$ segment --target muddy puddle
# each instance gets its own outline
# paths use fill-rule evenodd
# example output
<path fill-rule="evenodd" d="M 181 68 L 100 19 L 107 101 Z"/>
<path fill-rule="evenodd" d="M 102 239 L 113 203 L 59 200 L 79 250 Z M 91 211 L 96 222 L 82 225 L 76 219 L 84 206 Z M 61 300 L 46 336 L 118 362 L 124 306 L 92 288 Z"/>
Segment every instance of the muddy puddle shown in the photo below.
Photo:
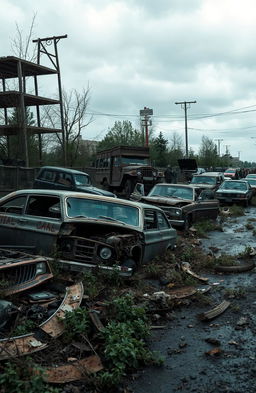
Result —
<path fill-rule="evenodd" d="M 210 288 L 209 295 L 212 304 L 206 304 L 190 297 L 186 305 L 173 312 L 172 317 L 161 330 L 152 331 L 151 349 L 160 353 L 165 359 L 162 367 L 152 367 L 139 371 L 135 376 L 130 389 L 135 393 L 162 393 L 185 392 L 208 393 L 254 393 L 256 389 L 256 342 L 255 338 L 256 328 L 256 269 L 241 273 L 221 273 L 208 275 Z M 211 232 L 208 239 L 202 239 L 202 249 L 210 252 L 210 247 L 217 247 L 219 254 L 223 253 L 235 255 L 243 251 L 247 246 L 256 247 L 256 238 L 251 230 L 246 229 L 247 221 L 256 217 L 256 208 L 248 208 L 245 216 L 227 220 L 223 226 L 223 232 Z M 199 320 L 198 315 L 211 309 L 224 300 L 230 301 L 230 305 L 226 311 L 212 320 L 205 322 Z"/>
<path fill-rule="evenodd" d="M 245 215 L 240 217 L 227 217 L 221 225 L 224 232 L 219 231 L 215 231 L 210 233 L 208 239 L 201 239 L 202 243 L 202 247 L 205 251 L 209 251 L 210 247 L 215 247 L 219 249 L 215 256 L 222 254 L 236 255 L 243 252 L 247 246 L 256 247 L 256 237 L 253 233 L 253 226 L 256 228 L 256 207 L 251 207 L 246 209 L 245 210 Z M 247 229 L 248 226 L 252 228 L 252 229 Z"/>

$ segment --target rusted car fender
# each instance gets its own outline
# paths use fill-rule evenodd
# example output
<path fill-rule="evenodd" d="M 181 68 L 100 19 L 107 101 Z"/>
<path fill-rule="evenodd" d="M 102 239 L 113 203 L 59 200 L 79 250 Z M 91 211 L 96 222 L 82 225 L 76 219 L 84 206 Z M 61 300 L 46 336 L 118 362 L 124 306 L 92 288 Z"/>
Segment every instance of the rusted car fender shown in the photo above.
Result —
<path fill-rule="evenodd" d="M 44 349 L 48 346 L 51 339 L 60 336 L 64 331 L 64 327 L 65 311 L 72 311 L 76 309 L 80 306 L 83 296 L 83 284 L 80 282 L 78 283 L 66 288 L 65 296 L 60 306 L 51 317 L 38 326 L 42 330 L 49 336 L 49 342 L 42 342 L 36 338 L 36 332 L 25 335 L 7 338 L 0 340 L 0 360 L 6 359 L 14 357 L 27 355 Z"/>

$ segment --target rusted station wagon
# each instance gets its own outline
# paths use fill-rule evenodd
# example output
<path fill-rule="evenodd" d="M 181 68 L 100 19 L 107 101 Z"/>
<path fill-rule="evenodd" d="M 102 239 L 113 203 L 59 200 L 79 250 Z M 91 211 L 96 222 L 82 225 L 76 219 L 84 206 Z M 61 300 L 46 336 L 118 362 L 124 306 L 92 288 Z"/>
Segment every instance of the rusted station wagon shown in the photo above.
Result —
<path fill-rule="evenodd" d="M 137 266 L 148 262 L 156 256 L 175 246 L 176 238 L 176 230 L 172 228 L 164 212 L 159 208 L 130 201 L 95 195 L 74 192 L 51 190 L 20 190 L 3 197 L 0 201 L 0 245 L 17 245 L 30 248 L 34 245 L 34 252 L 49 256 L 57 251 L 59 261 L 64 268 L 78 271 L 98 266 L 107 269 L 112 269 L 115 265 L 125 275 L 130 275 Z"/>
<path fill-rule="evenodd" d="M 144 195 L 143 185 L 139 184 L 136 185 L 135 191 L 132 195 L 133 199 L 160 207 L 166 214 L 171 224 L 175 227 L 187 230 L 192 223 L 201 219 L 209 218 L 216 219 L 219 212 L 219 202 L 215 199 L 212 191 L 206 190 L 202 191 L 190 185 L 174 184 L 168 184 L 162 183 L 154 186 L 147 196 Z"/>

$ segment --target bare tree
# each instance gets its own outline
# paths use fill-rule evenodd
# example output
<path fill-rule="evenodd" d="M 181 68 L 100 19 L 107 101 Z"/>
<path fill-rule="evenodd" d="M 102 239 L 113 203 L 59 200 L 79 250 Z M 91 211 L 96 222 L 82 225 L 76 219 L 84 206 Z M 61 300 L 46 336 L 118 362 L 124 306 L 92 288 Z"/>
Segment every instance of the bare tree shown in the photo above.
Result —
<path fill-rule="evenodd" d="M 34 29 L 36 16 L 36 13 L 34 13 L 32 19 L 29 29 L 27 34 L 26 35 L 17 23 L 16 24 L 16 34 L 12 40 L 11 41 L 11 47 L 14 54 L 15 55 L 20 58 L 31 61 L 35 61 L 36 57 L 36 46 L 35 44 L 31 52 L 30 48 L 31 48 L 32 37 L 34 33 Z"/>
<path fill-rule="evenodd" d="M 87 117 L 87 110 L 89 99 L 89 94 L 90 90 L 88 86 L 87 89 L 83 89 L 82 94 L 73 88 L 69 93 L 63 90 L 63 97 L 62 95 L 63 103 L 64 125 L 64 139 L 60 133 L 55 133 L 55 143 L 52 142 L 55 146 L 56 151 L 64 152 L 64 142 L 67 154 L 67 163 L 69 166 L 73 166 L 77 158 L 81 141 L 82 131 L 92 120 L 92 116 Z M 59 108 L 50 107 L 45 107 L 44 116 L 44 125 L 53 128 L 57 128 L 61 125 Z"/>

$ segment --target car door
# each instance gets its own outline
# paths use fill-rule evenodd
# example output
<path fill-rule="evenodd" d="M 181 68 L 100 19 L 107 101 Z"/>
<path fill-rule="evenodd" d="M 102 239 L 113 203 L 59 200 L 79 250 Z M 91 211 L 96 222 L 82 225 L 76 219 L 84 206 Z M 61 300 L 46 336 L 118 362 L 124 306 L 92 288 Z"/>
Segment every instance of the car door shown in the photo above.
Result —
<path fill-rule="evenodd" d="M 217 199 L 215 197 L 212 191 L 204 190 L 203 190 L 195 202 L 194 211 L 193 215 L 194 221 L 197 221 L 201 219 L 209 218 L 216 219 L 218 215 L 219 211 L 219 203 Z"/>
<path fill-rule="evenodd" d="M 23 195 L 13 196 L 4 200 L 0 205 L 0 246 L 24 246 L 28 241 L 27 237 L 24 234 L 24 228 L 25 222 L 24 215 L 24 211 L 26 204 L 27 199 L 27 195 L 25 194 Z"/>
<path fill-rule="evenodd" d="M 157 214 L 157 211 L 149 208 L 150 209 L 144 209 L 144 250 L 143 263 L 147 263 L 148 262 L 160 253 L 161 249 L 161 234 L 158 228 Z"/>
<path fill-rule="evenodd" d="M 161 253 L 163 253 L 169 248 L 174 248 L 176 241 L 177 233 L 176 231 L 170 224 L 164 213 L 158 211 L 157 213 L 158 227 L 160 233 L 161 239 Z"/>
<path fill-rule="evenodd" d="M 52 253 L 55 249 L 56 242 L 59 234 L 62 221 L 62 214 L 61 201 L 58 196 L 50 195 L 29 195 L 27 201 L 24 213 L 24 221 L 25 219 L 24 232 L 29 239 L 29 243 L 34 245 L 37 253 L 48 255 Z"/>

